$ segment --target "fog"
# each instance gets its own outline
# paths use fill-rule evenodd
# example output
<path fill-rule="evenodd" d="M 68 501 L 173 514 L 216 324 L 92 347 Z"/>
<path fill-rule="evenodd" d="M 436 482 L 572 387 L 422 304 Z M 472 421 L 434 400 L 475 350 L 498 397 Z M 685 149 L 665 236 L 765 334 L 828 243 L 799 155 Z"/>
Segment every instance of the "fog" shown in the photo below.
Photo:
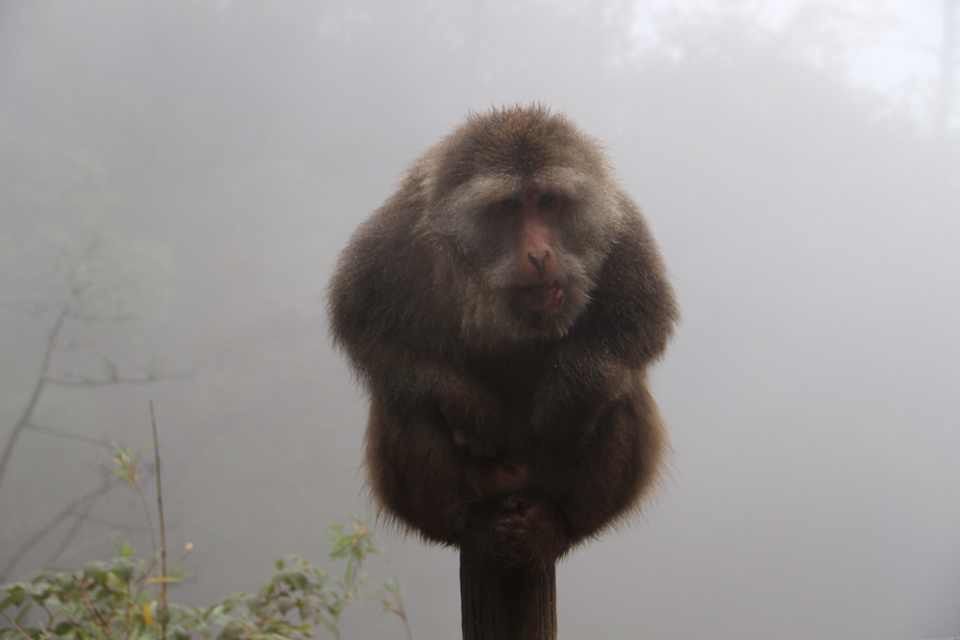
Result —
<path fill-rule="evenodd" d="M 138 496 L 104 477 L 111 441 L 150 453 L 149 400 L 157 406 L 170 548 L 192 543 L 185 582 L 171 592 L 179 600 L 206 604 L 233 591 L 255 589 L 271 572 L 273 559 L 291 552 L 325 563 L 328 525 L 357 516 L 374 521 L 360 466 L 366 401 L 327 332 L 324 295 L 334 261 L 353 229 L 393 191 L 407 164 L 472 110 L 536 100 L 564 113 L 605 143 L 621 181 L 646 212 L 676 286 L 683 316 L 676 338 L 653 373 L 654 391 L 671 432 L 672 448 L 664 483 L 639 517 L 565 559 L 558 569 L 560 634 L 565 638 L 944 638 L 960 634 L 960 206 L 960 111 L 952 97 L 942 36 L 948 2 L 687 3 L 598 1 L 440 2 L 173 0 L 162 2 L 38 2 L 0 1 L 0 502 L 0 576 L 6 581 L 109 556 L 122 538 L 147 551 L 151 543 Z M 417 640 L 459 637 L 457 556 L 378 525 L 381 553 L 368 569 L 372 582 L 397 577 Z M 398 638 L 404 630 L 371 600 L 346 616 L 345 638 Z"/>

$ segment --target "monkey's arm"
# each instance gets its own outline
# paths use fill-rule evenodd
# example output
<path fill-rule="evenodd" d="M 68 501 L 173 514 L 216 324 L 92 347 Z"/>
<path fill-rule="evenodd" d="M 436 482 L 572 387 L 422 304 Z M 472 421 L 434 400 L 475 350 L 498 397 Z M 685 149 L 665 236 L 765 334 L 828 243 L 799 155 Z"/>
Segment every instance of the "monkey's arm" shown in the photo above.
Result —
<path fill-rule="evenodd" d="M 533 424 L 538 433 L 556 432 L 558 423 L 582 427 L 599 408 L 631 391 L 634 372 L 644 372 L 647 366 L 662 354 L 678 317 L 674 295 L 652 238 L 637 208 L 625 194 L 621 199 L 628 222 L 605 263 L 591 297 L 591 303 L 568 337 L 554 353 L 548 375 L 539 387 Z"/>
<path fill-rule="evenodd" d="M 548 447 L 540 452 L 540 460 L 535 463 L 534 475 L 547 478 L 545 485 L 551 501 L 562 515 L 571 546 L 600 532 L 618 519 L 630 513 L 654 483 L 659 469 L 662 453 L 666 445 L 666 437 L 656 405 L 640 380 L 629 394 L 605 406 L 597 417 L 592 430 L 577 447 Z"/>
<path fill-rule="evenodd" d="M 445 354 L 453 350 L 444 341 L 456 335 L 455 322 L 435 294 L 442 286 L 437 281 L 431 245 L 415 234 L 416 221 L 423 206 L 415 177 L 411 177 L 391 199 L 357 230 L 343 254 L 330 286 L 329 299 L 332 332 L 337 344 L 345 350 L 353 366 L 374 396 L 399 412 L 429 412 L 432 420 L 440 419 L 436 428 L 447 428 L 447 435 L 452 437 L 455 430 L 467 434 L 486 430 L 499 422 L 499 399 L 475 380 Z"/>
<path fill-rule="evenodd" d="M 427 539 L 445 544 L 455 544 L 464 518 L 464 501 L 462 495 L 465 472 L 451 438 L 438 427 L 438 418 L 429 411 L 398 410 L 375 396 L 371 401 L 366 441 L 366 462 L 372 490 L 379 504 L 389 516 L 410 529 L 418 532 Z"/>
<path fill-rule="evenodd" d="M 446 544 L 458 544 L 471 496 L 475 492 L 476 464 L 459 436 L 498 423 L 499 403 L 494 396 L 455 367 L 424 350 L 416 351 L 409 348 L 392 332 L 376 332 L 367 319 L 359 318 L 356 324 L 338 326 L 352 315 L 348 311 L 351 301 L 345 300 L 346 307 L 334 307 L 334 328 L 355 369 L 364 381 L 371 395 L 366 441 L 366 459 L 373 492 L 386 513 L 427 539 Z"/>
<path fill-rule="evenodd" d="M 657 474 L 666 438 L 655 403 L 645 387 L 642 374 L 628 376 L 623 395 L 600 406 L 591 420 L 591 430 L 581 434 L 576 443 L 548 438 L 531 450 L 524 464 L 524 482 L 521 486 L 479 496 L 463 513 L 467 516 L 466 538 L 460 544 L 474 544 L 480 551 L 509 564 L 535 559 L 552 561 L 579 543 L 600 533 L 612 523 L 629 514 L 652 486 Z"/>
<path fill-rule="evenodd" d="M 371 375 L 370 389 L 396 411 L 433 411 L 437 424 L 460 447 L 468 444 L 464 439 L 482 433 L 496 431 L 501 419 L 500 401 L 497 396 L 456 367 L 432 357 L 414 353 L 382 343 L 377 349 L 378 369 L 387 375 Z"/>

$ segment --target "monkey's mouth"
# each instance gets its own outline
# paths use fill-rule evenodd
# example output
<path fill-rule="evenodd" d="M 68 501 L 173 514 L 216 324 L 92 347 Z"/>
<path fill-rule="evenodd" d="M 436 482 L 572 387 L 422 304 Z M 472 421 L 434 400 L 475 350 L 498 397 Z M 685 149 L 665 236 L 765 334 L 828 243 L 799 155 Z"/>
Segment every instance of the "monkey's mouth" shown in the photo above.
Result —
<path fill-rule="evenodd" d="M 541 284 L 526 286 L 519 286 L 514 289 L 517 301 L 520 305 L 528 310 L 547 314 L 557 312 L 563 308 L 567 295 L 563 286 L 557 282 L 547 284 Z"/>

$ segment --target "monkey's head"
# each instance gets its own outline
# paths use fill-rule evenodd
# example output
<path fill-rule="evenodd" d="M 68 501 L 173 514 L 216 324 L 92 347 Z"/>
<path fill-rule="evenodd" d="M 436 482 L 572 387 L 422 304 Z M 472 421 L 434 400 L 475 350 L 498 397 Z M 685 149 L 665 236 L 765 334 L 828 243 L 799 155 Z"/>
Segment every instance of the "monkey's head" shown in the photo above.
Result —
<path fill-rule="evenodd" d="M 415 232 L 441 251 L 441 262 L 457 284 L 454 297 L 464 340 L 487 347 L 564 337 L 587 306 L 597 277 L 624 220 L 605 158 L 597 143 L 576 129 L 569 121 L 538 106 L 508 108 L 474 116 L 429 152 L 420 162 L 426 206 Z"/>

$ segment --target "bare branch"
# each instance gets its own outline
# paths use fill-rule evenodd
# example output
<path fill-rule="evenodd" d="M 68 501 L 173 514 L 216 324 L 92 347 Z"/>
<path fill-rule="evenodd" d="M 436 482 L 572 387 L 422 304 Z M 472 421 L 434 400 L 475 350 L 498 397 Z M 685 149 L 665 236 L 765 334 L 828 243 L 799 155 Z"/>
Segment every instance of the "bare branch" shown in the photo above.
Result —
<path fill-rule="evenodd" d="M 70 514 L 75 517 L 83 517 L 88 524 L 97 525 L 107 528 L 128 533 L 140 533 L 151 530 L 149 526 L 131 525 L 110 520 L 105 518 L 101 518 L 91 515 L 87 515 L 87 511 L 74 510 Z"/>
<path fill-rule="evenodd" d="M 8 310 L 22 312 L 29 316 L 37 317 L 49 313 L 50 307 L 49 303 L 34 301 L 26 301 L 20 298 L 0 299 L 0 308 Z"/>
<path fill-rule="evenodd" d="M 160 586 L 160 602 L 163 613 L 161 620 L 161 640 L 166 640 L 167 634 L 167 619 L 168 615 L 167 606 L 167 552 L 164 509 L 163 507 L 161 473 L 161 460 L 159 450 L 158 432 L 154 404 L 152 399 L 149 404 L 155 462 L 155 473 L 160 539 L 160 552 L 161 574 L 164 579 Z"/>
<path fill-rule="evenodd" d="M 146 496 L 142 488 L 138 485 L 136 485 L 135 490 L 139 497 L 144 513 L 145 519 L 147 523 L 147 528 L 149 532 L 152 551 L 154 556 L 156 556 L 158 551 L 155 533 L 149 507 Z"/>
<path fill-rule="evenodd" d="M 109 638 L 112 636 L 110 626 L 108 620 L 103 617 L 103 613 L 97 608 L 91 599 L 86 588 L 81 588 L 79 592 L 82 601 L 85 606 L 98 625 L 104 632 L 104 637 Z M 88 584 L 92 585 L 92 581 Z"/>
<path fill-rule="evenodd" d="M 76 509 L 71 511 L 73 521 L 57 548 L 46 563 L 47 566 L 52 565 L 57 562 L 76 537 L 80 530 L 87 521 L 88 515 L 97 502 L 94 500 L 89 500 Z"/>
<path fill-rule="evenodd" d="M 150 375 L 139 377 L 125 377 L 97 378 L 85 376 L 65 377 L 54 377 L 48 376 L 43 380 L 50 384 L 63 387 L 74 387 L 91 388 L 126 385 L 146 385 L 164 381 L 169 381 L 190 378 L 190 373 L 181 373 L 168 375 Z"/>
<path fill-rule="evenodd" d="M 20 634 L 24 636 L 28 640 L 34 640 L 25 629 L 14 619 L 10 617 L 5 613 L 0 612 L 0 613 L 8 622 L 10 624 L 17 629 Z"/>
<path fill-rule="evenodd" d="M 3 451 L 0 455 L 0 486 L 2 486 L 15 445 L 21 434 L 31 421 L 32 416 L 47 382 L 47 378 L 53 353 L 57 345 L 63 325 L 68 313 L 68 308 L 62 308 L 48 334 L 46 345 L 39 372 L 28 400 L 5 445 Z"/>
<path fill-rule="evenodd" d="M 107 439 L 82 435 L 51 427 L 39 425 L 32 423 L 26 423 L 25 429 L 32 431 L 59 438 L 74 440 L 82 442 L 111 450 L 114 448 L 113 443 Z"/>
<path fill-rule="evenodd" d="M 111 323 L 120 324 L 133 321 L 138 317 L 135 314 L 129 312 L 108 314 L 104 313 L 84 313 L 72 310 L 68 315 L 71 319 L 86 323 Z M 82 292 L 82 290 L 72 290 L 71 292 L 77 299 Z"/>
<path fill-rule="evenodd" d="M 95 502 L 105 495 L 116 486 L 117 482 L 110 478 L 105 477 L 97 488 L 82 495 L 72 501 L 59 511 L 45 524 L 41 527 L 14 551 L 4 566 L 0 570 L 0 583 L 7 581 L 10 574 L 23 557 L 41 542 L 64 521 L 75 516 L 76 511 L 85 509 L 87 502 Z"/>

